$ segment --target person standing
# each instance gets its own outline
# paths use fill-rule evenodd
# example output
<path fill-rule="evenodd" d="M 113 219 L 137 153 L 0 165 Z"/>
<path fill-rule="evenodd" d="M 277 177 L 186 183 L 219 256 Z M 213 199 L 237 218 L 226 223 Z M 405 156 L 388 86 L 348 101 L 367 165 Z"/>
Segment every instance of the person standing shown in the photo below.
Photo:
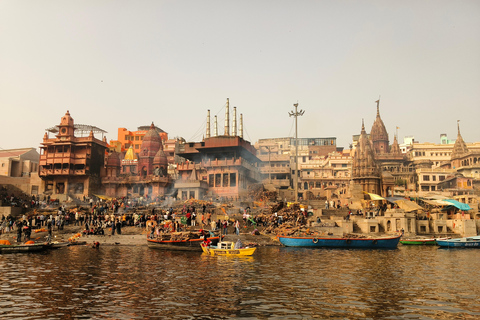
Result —
<path fill-rule="evenodd" d="M 19 221 L 16 222 L 17 232 L 17 242 L 21 242 L 22 240 L 23 223 L 22 223 Z"/>
<path fill-rule="evenodd" d="M 235 227 L 235 231 L 237 236 L 239 235 L 239 231 L 240 225 L 238 220 L 235 220 L 234 227 Z"/>
<path fill-rule="evenodd" d="M 194 226 L 192 227 L 196 226 L 196 214 L 194 210 L 191 214 L 191 226 Z"/>
<path fill-rule="evenodd" d="M 115 235 L 115 228 L 116 230 L 115 220 L 113 221 L 111 221 L 111 234 L 112 236 Z"/>
<path fill-rule="evenodd" d="M 224 235 L 227 235 L 228 233 L 228 222 L 229 221 L 225 220 L 223 222 L 223 231 Z"/>

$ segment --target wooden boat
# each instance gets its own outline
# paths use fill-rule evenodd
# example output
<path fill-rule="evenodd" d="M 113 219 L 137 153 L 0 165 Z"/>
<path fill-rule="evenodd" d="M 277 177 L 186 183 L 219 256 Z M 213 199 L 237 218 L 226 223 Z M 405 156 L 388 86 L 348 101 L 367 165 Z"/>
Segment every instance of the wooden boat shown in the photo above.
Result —
<path fill-rule="evenodd" d="M 454 239 L 436 240 L 437 245 L 441 247 L 456 248 L 468 247 L 469 248 L 480 248 L 480 236 L 471 236 L 473 237 L 456 238 Z"/>
<path fill-rule="evenodd" d="M 425 238 L 423 239 L 419 238 L 417 239 L 406 239 L 400 240 L 400 243 L 404 245 L 436 245 L 436 240 L 445 240 L 450 238 Z"/>
<path fill-rule="evenodd" d="M 69 243 L 70 246 L 79 245 L 85 245 L 88 243 L 85 241 L 70 241 L 70 245 Z"/>
<path fill-rule="evenodd" d="M 47 243 L 35 243 L 33 244 L 0 244 L 0 253 L 4 254 L 5 253 L 17 253 L 36 252 L 43 251 L 49 248 L 51 244 Z"/>
<path fill-rule="evenodd" d="M 223 256 L 248 256 L 253 255 L 257 247 L 243 247 L 235 249 L 235 242 L 223 241 L 219 242 L 217 246 L 211 245 L 207 245 L 203 242 L 201 245 L 203 252 L 214 256 L 222 255 Z"/>
<path fill-rule="evenodd" d="M 279 241 L 285 246 L 290 247 L 304 247 L 319 248 L 323 247 L 346 248 L 352 248 L 375 249 L 375 248 L 392 249 L 397 248 L 400 239 L 402 235 L 401 234 L 391 237 L 364 238 L 348 237 L 335 238 L 333 237 L 304 237 L 282 236 L 278 236 Z"/>
<path fill-rule="evenodd" d="M 57 249 L 63 247 L 69 246 L 71 243 L 68 241 L 54 241 L 49 243 L 52 245 L 50 247 L 54 249 Z"/>
<path fill-rule="evenodd" d="M 147 238 L 148 245 L 150 248 L 168 250 L 193 251 L 202 251 L 201 245 L 204 241 L 204 237 L 197 233 L 198 238 L 178 239 L 175 237 L 168 239 L 164 239 L 160 238 L 154 239 Z M 216 245 L 220 240 L 220 235 L 211 234 L 207 239 L 211 241 L 211 245 Z"/>

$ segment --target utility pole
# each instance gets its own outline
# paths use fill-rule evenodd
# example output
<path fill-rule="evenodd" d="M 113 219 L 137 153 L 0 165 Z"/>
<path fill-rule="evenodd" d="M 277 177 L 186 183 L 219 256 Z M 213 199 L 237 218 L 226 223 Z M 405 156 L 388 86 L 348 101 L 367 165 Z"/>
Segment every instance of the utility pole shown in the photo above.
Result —
<path fill-rule="evenodd" d="M 298 131 L 297 120 L 298 116 L 303 116 L 303 115 L 305 111 L 301 109 L 299 110 L 301 111 L 297 111 L 298 106 L 298 102 L 294 104 L 295 109 L 294 113 L 293 111 L 289 112 L 289 116 L 291 117 L 295 117 L 295 175 L 294 179 L 295 189 L 295 202 L 298 202 Z"/>

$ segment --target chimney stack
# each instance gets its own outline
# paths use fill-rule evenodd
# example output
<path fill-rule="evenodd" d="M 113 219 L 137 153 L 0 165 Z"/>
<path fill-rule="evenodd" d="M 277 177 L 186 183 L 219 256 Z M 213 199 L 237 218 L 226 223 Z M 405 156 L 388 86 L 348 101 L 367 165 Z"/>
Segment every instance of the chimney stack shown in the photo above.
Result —
<path fill-rule="evenodd" d="M 229 136 L 229 98 L 227 98 L 227 103 L 225 111 L 225 129 L 224 134 L 225 136 Z"/>
<path fill-rule="evenodd" d="M 210 127 L 210 111 L 208 108 L 207 113 L 207 121 L 206 134 L 206 138 L 210 138 L 210 130 L 211 132 Z"/>
<path fill-rule="evenodd" d="M 217 119 L 217 117 L 215 114 L 214 121 L 214 136 L 217 137 L 218 135 Z"/>
<path fill-rule="evenodd" d="M 233 110 L 233 114 L 232 131 L 232 136 L 237 136 L 237 122 L 236 107 L 234 107 Z"/>
<path fill-rule="evenodd" d="M 243 138 L 243 114 L 240 114 L 240 118 L 239 131 L 239 137 L 242 138 Z"/>

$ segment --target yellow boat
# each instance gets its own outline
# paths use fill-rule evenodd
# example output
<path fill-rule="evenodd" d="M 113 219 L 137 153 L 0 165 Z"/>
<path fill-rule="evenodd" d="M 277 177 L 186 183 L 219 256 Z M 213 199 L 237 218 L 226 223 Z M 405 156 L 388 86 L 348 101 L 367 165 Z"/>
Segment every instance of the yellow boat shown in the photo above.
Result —
<path fill-rule="evenodd" d="M 235 243 L 226 241 L 224 242 L 219 242 L 217 246 L 203 244 L 201 245 L 203 252 L 204 252 L 213 256 L 221 255 L 224 256 L 248 256 L 253 255 L 257 247 L 247 247 L 235 248 Z"/>

